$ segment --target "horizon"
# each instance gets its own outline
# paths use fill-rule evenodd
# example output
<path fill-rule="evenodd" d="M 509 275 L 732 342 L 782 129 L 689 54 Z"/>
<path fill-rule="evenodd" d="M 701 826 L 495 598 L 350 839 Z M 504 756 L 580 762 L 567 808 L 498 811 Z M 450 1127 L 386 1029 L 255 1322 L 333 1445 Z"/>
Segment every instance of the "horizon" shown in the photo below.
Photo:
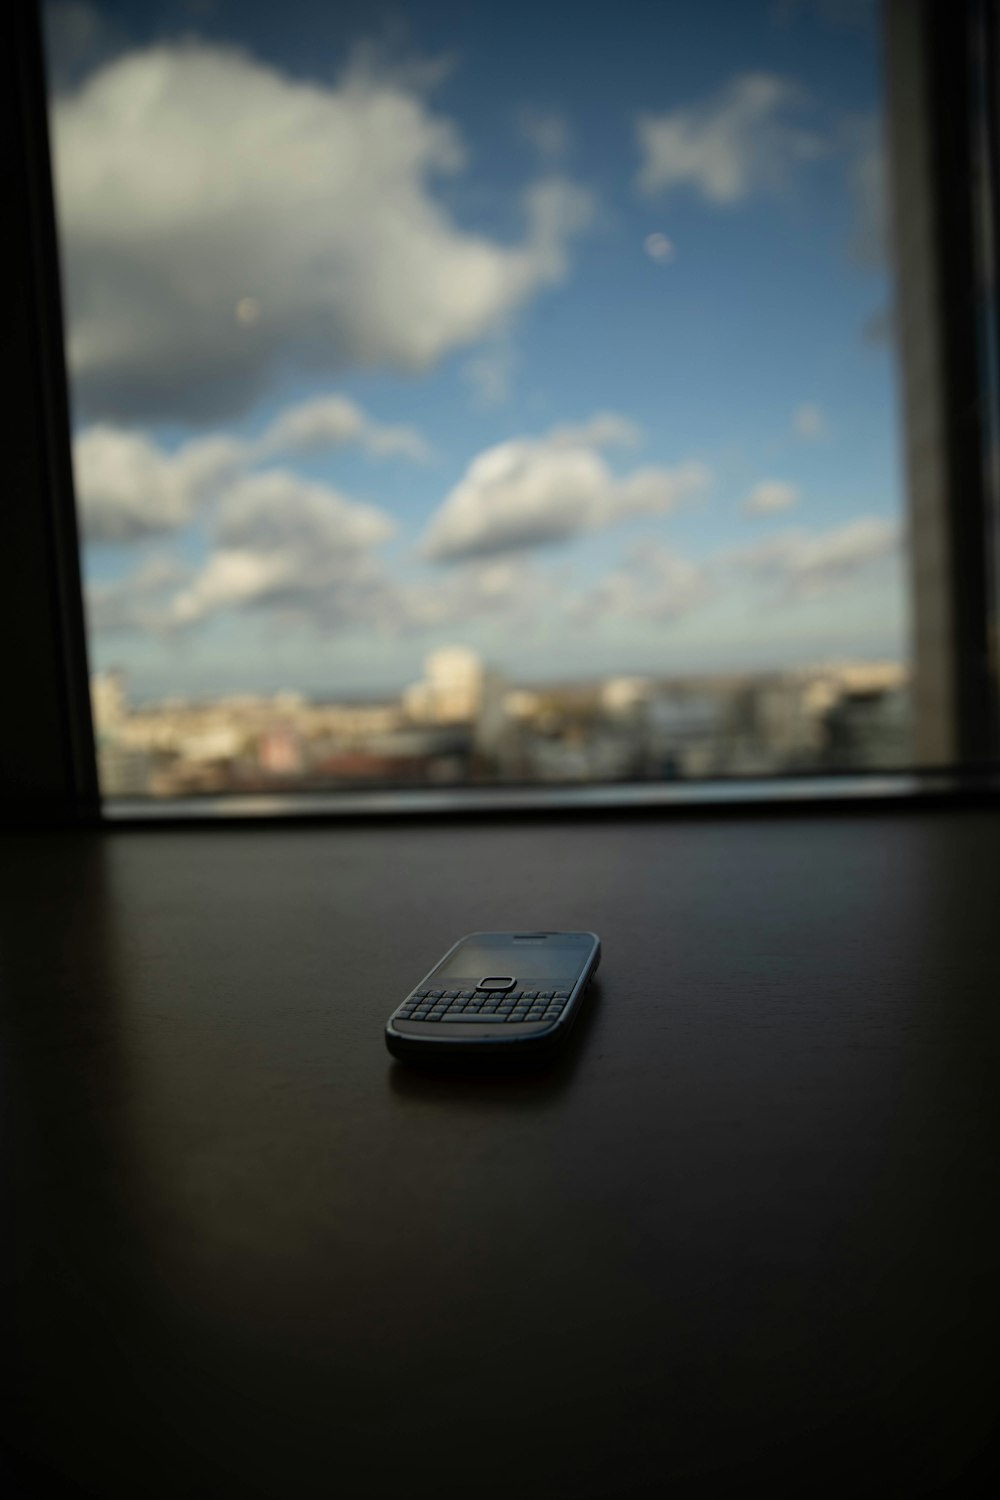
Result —
<path fill-rule="evenodd" d="M 818 660 L 803 666 L 765 668 L 749 671 L 729 671 L 691 672 L 684 674 L 616 673 L 568 678 L 510 678 L 500 673 L 504 687 L 512 691 L 527 690 L 541 693 L 597 688 L 611 681 L 635 681 L 658 687 L 706 685 L 737 685 L 773 678 L 802 677 L 847 671 L 859 668 L 898 668 L 906 679 L 910 673 L 907 663 L 895 658 L 852 658 Z M 383 694 L 366 694 L 360 689 L 336 697 L 302 688 L 284 687 L 260 693 L 226 691 L 202 696 L 171 694 L 154 697 L 133 697 L 128 690 L 128 674 L 122 669 L 111 666 L 91 673 L 92 688 L 95 679 L 115 676 L 124 679 L 124 697 L 128 708 L 151 709 L 179 705 L 187 707 L 209 707 L 223 704 L 228 700 L 244 700 L 262 704 L 289 697 L 301 698 L 306 705 L 319 708 L 355 704 L 375 704 L 387 706 L 402 699 L 405 692 L 418 678 L 402 683 L 396 691 Z M 483 662 L 485 670 L 496 671 L 488 662 Z"/>

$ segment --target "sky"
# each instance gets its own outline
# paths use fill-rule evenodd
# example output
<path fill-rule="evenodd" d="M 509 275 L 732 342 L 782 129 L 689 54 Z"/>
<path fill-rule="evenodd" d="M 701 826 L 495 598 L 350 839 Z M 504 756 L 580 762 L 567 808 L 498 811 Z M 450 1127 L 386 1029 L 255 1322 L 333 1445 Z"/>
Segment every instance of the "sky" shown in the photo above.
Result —
<path fill-rule="evenodd" d="M 785 668 L 846 658 L 906 660 L 908 635 L 896 379 L 886 238 L 879 40 L 873 7 L 860 0 L 796 0 L 598 5 L 339 4 L 57 0 L 46 11 L 53 148 L 91 667 L 124 669 L 131 699 L 292 690 L 323 698 L 399 692 L 437 646 L 465 643 L 515 681 Z"/>

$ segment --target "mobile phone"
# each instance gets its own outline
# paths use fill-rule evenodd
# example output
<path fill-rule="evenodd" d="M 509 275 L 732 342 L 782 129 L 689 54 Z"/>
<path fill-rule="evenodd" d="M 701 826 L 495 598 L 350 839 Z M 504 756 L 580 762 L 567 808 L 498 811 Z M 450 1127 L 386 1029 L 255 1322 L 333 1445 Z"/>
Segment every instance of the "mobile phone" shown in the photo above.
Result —
<path fill-rule="evenodd" d="M 385 1034 L 388 1050 L 399 1059 L 410 1061 L 469 1061 L 514 1062 L 543 1058 L 560 1048 L 578 1016 L 585 992 L 600 962 L 601 944 L 594 932 L 479 932 L 461 938 L 414 988 L 388 1021 Z"/>

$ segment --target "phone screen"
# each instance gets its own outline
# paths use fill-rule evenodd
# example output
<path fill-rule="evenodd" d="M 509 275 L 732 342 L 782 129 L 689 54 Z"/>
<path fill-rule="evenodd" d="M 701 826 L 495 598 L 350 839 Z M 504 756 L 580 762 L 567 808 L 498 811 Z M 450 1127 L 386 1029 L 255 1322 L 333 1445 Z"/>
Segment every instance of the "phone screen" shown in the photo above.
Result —
<path fill-rule="evenodd" d="M 542 937 L 472 937 L 461 944 L 434 972 L 434 978 L 443 982 L 465 980 L 475 983 L 486 977 L 510 976 L 524 985 L 531 980 L 547 980 L 568 988 L 574 983 L 593 947 L 593 941 L 586 935 L 565 934 Z"/>

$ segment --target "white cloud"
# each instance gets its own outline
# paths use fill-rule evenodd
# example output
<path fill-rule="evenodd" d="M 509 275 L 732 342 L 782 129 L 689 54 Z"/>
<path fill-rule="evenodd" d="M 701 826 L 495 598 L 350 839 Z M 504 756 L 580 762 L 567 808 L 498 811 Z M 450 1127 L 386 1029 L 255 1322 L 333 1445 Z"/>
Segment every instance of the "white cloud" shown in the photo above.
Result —
<path fill-rule="evenodd" d="M 731 551 L 724 559 L 739 572 L 770 587 L 778 599 L 787 602 L 819 595 L 847 582 L 875 565 L 898 554 L 900 543 L 900 527 L 895 523 L 869 515 L 824 532 L 810 534 L 799 530 L 787 532 L 747 548 Z"/>
<path fill-rule="evenodd" d="M 170 456 L 143 435 L 98 424 L 86 430 L 74 440 L 74 474 L 83 532 L 88 541 L 126 542 L 179 529 L 190 522 L 202 501 L 234 474 L 243 462 L 243 446 L 233 440 L 218 436 L 195 440 Z"/>
<path fill-rule="evenodd" d="M 662 264 L 670 263 L 675 259 L 676 253 L 673 243 L 663 232 L 653 232 L 648 235 L 644 241 L 644 248 L 648 256 L 653 260 Z"/>
<path fill-rule="evenodd" d="M 636 185 L 648 197 L 684 185 L 692 187 L 714 205 L 730 205 L 743 200 L 756 191 L 780 189 L 795 164 L 818 157 L 825 149 L 819 135 L 788 123 L 785 116 L 804 101 L 801 90 L 789 81 L 767 73 L 748 73 L 735 77 L 720 93 L 707 102 L 659 115 L 642 115 L 636 124 L 641 161 Z"/>
<path fill-rule="evenodd" d="M 412 426 L 379 424 L 366 415 L 356 403 L 339 394 L 311 399 L 282 413 L 269 425 L 256 446 L 257 452 L 264 455 L 273 453 L 296 454 L 318 449 L 332 449 L 358 442 L 369 454 L 378 457 L 404 457 L 420 463 L 431 457 L 431 449 L 425 438 Z"/>
<path fill-rule="evenodd" d="M 508 626 L 523 622 L 531 607 L 530 595 L 536 574 L 530 562 L 488 559 L 471 561 L 456 567 L 432 586 L 392 574 L 377 555 L 377 545 L 391 533 L 391 523 L 378 511 L 352 503 L 321 486 L 309 485 L 277 472 L 252 478 L 233 488 L 221 505 L 215 548 L 199 571 L 164 604 L 131 615 L 130 624 L 141 629 L 188 629 L 217 614 L 267 610 L 323 636 L 357 628 L 390 637 L 465 627 L 476 618 L 506 616 Z"/>
<path fill-rule="evenodd" d="M 455 125 L 432 112 L 406 72 L 383 76 L 356 68 L 332 88 L 298 81 L 233 50 L 193 43 L 153 47 L 117 58 L 53 104 L 53 143 L 67 286 L 69 360 L 81 409 L 92 415 L 203 418 L 245 408 L 278 367 L 334 372 L 350 367 L 428 368 L 450 351 L 494 333 L 541 289 L 566 275 L 568 242 L 592 215 L 590 197 L 562 178 L 545 178 L 524 193 L 525 232 L 520 242 L 506 245 L 459 227 L 433 194 L 436 180 L 461 173 L 467 156 Z"/>
<path fill-rule="evenodd" d="M 244 441 L 221 434 L 195 439 L 169 454 L 143 434 L 101 423 L 85 429 L 73 440 L 74 473 L 84 535 L 87 541 L 128 542 L 179 529 L 192 522 L 201 507 L 243 472 L 276 455 L 294 455 L 356 443 L 375 457 L 399 457 L 422 463 L 431 457 L 430 445 L 414 427 L 379 424 L 348 398 L 333 395 L 308 401 L 281 411 L 257 441 Z"/>
<path fill-rule="evenodd" d="M 794 506 L 800 498 L 800 492 L 796 486 L 787 482 L 778 480 L 762 480 L 752 487 L 743 505 L 744 512 L 749 515 L 765 515 L 784 511 Z"/>
<path fill-rule="evenodd" d="M 396 633 L 410 633 L 448 628 L 463 630 L 471 621 L 485 617 L 501 618 L 505 632 L 523 626 L 551 591 L 530 560 L 475 559 L 456 567 L 429 587 L 424 584 L 401 583 L 384 592 L 382 626 Z"/>
<path fill-rule="evenodd" d="M 174 592 L 186 575 L 186 568 L 176 559 L 165 554 L 147 559 L 129 575 L 112 581 L 88 582 L 85 592 L 87 618 L 90 632 L 95 635 L 107 635 L 156 629 L 162 620 L 168 594 Z"/>
<path fill-rule="evenodd" d="M 807 441 L 820 439 L 828 434 L 828 424 L 823 410 L 815 403 L 805 403 L 797 407 L 793 415 L 793 425 L 796 436 Z"/>
<path fill-rule="evenodd" d="M 621 417 L 605 412 L 581 427 L 561 426 L 542 438 L 514 438 L 480 453 L 431 519 L 420 549 L 425 558 L 442 561 L 487 556 L 557 542 L 637 515 L 665 513 L 706 488 L 711 477 L 703 464 L 691 461 L 674 470 L 651 465 L 620 477 L 613 473 L 598 449 L 605 444 L 635 441 L 636 428 Z"/>
<path fill-rule="evenodd" d="M 293 473 L 278 468 L 243 478 L 228 490 L 220 505 L 216 529 L 219 539 L 227 544 L 250 545 L 263 549 L 294 544 L 307 562 L 309 557 L 332 547 L 356 549 L 375 545 L 391 537 L 395 528 L 389 517 L 378 508 L 348 499 L 330 486 L 302 479 Z"/>
<path fill-rule="evenodd" d="M 516 357 L 509 344 L 501 343 L 487 348 L 465 363 L 462 369 L 463 378 L 472 386 L 474 402 L 478 407 L 488 409 L 502 405 L 510 398 L 513 378 L 517 362 Z"/>
<path fill-rule="evenodd" d="M 517 123 L 520 134 L 535 150 L 542 159 L 554 163 L 565 155 L 571 143 L 571 131 L 567 120 L 560 112 L 550 109 L 539 109 L 525 106 L 517 112 Z"/>
<path fill-rule="evenodd" d="M 713 588 L 706 569 L 653 539 L 637 545 L 627 553 L 620 567 L 603 578 L 594 589 L 577 597 L 570 605 L 570 613 L 580 621 L 595 622 L 608 616 L 669 623 L 693 612 L 713 596 Z"/>
<path fill-rule="evenodd" d="M 265 610 L 323 637 L 359 629 L 382 638 L 412 637 L 447 630 L 462 633 L 476 620 L 500 621 L 504 633 L 526 627 L 549 592 L 533 564 L 503 559 L 477 560 L 456 567 L 432 586 L 394 576 L 369 549 L 347 550 L 329 556 L 306 577 L 293 547 L 274 554 L 249 545 L 241 547 L 221 547 L 212 553 L 196 577 L 164 606 L 130 614 L 129 628 L 160 631 L 194 628 L 213 615 Z"/>
<path fill-rule="evenodd" d="M 260 606 L 283 607 L 287 612 L 322 615 L 328 619 L 372 615 L 371 606 L 378 601 L 367 585 L 382 578 L 373 550 L 393 533 L 392 521 L 379 509 L 349 500 L 330 487 L 306 481 L 280 469 L 242 478 L 227 491 L 220 504 L 216 528 L 217 548 L 191 582 L 172 599 L 166 621 L 176 626 L 188 626 L 220 611 Z"/>
<path fill-rule="evenodd" d="M 545 441 L 554 448 L 568 448 L 613 446 L 636 447 L 641 440 L 640 428 L 630 419 L 616 413 L 604 411 L 597 413 L 582 424 L 559 424 L 551 430 Z"/>
<path fill-rule="evenodd" d="M 288 554 L 264 555 L 248 550 L 226 549 L 213 554 L 192 583 L 173 599 L 170 611 L 170 624 L 189 625 L 219 611 L 257 603 L 278 592 L 295 586 L 294 561 Z"/>

